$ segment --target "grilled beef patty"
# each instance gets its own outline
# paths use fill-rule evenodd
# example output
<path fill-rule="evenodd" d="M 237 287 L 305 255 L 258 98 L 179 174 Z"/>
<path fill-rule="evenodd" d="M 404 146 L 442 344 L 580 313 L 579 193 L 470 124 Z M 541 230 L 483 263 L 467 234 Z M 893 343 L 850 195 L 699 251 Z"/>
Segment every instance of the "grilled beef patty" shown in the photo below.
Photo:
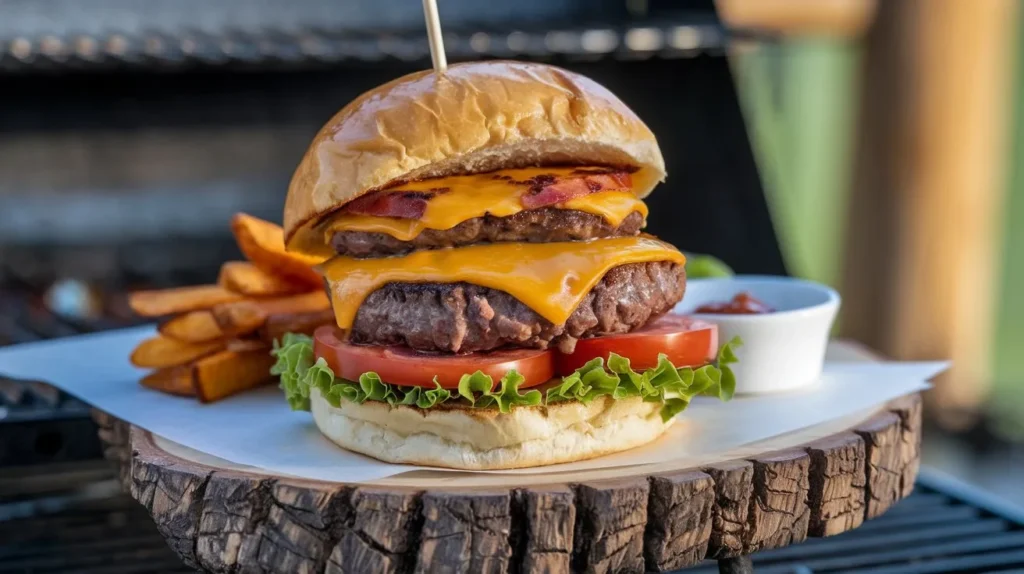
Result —
<path fill-rule="evenodd" d="M 535 243 L 586 240 L 590 239 L 637 235 L 644 224 L 644 219 L 640 212 L 632 212 L 617 226 L 613 226 L 600 216 L 580 211 L 550 208 L 522 211 L 509 217 L 496 217 L 489 215 L 465 221 L 448 230 L 425 230 L 410 241 L 402 241 L 383 233 L 352 231 L 340 231 L 333 234 L 331 245 L 338 254 L 353 257 L 380 257 L 402 254 L 421 249 L 435 249 L 489 242 L 528 242 Z"/>
<path fill-rule="evenodd" d="M 418 350 L 452 353 L 463 353 L 493 349 L 505 346 L 539 348 L 557 347 L 565 352 L 571 352 L 579 338 L 629 332 L 670 310 L 682 298 L 685 287 L 684 266 L 664 261 L 621 265 L 610 270 L 583 300 L 564 325 L 553 324 L 507 293 L 466 283 L 391 283 L 370 294 L 360 307 L 350 333 L 350 340 L 356 343 L 384 345 L 405 345 Z"/>

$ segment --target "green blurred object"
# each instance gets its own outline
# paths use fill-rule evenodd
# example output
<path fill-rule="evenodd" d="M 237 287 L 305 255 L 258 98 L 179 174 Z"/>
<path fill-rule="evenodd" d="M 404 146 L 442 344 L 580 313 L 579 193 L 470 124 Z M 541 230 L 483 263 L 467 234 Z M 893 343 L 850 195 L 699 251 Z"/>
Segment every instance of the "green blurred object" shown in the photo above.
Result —
<path fill-rule="evenodd" d="M 853 143 L 860 45 L 845 39 L 827 38 L 799 38 L 760 44 L 738 52 L 732 62 L 740 92 L 740 96 L 783 256 L 792 275 L 837 286 L 840 276 Z"/>
<path fill-rule="evenodd" d="M 790 274 L 839 288 L 854 139 L 854 123 L 857 110 L 858 67 L 862 50 L 859 44 L 848 39 L 812 37 L 762 43 L 737 52 L 732 61 L 742 105 L 782 253 Z M 832 332 L 838 332 L 840 320 L 835 322 Z"/>
<path fill-rule="evenodd" d="M 845 40 L 806 38 L 752 46 L 736 52 L 732 62 L 747 123 L 784 257 L 792 274 L 837 286 L 841 278 L 842 247 L 857 109 L 859 45 Z M 1023 436 L 1018 420 L 1024 420 L 1024 296 L 1024 209 L 1024 161 L 1024 119 L 1024 36 L 1018 38 L 1014 91 L 1014 125 L 1011 143 L 1000 284 L 995 341 L 992 350 L 994 383 L 992 400 L 1003 433 Z M 1018 16 L 1024 21 L 1024 10 Z"/>
<path fill-rule="evenodd" d="M 1018 37 L 1016 50 L 1015 77 L 1013 84 L 1014 119 L 1009 154 L 1006 202 L 1004 216 L 1000 290 L 1000 295 L 997 305 L 993 371 L 994 381 L 992 402 L 1005 419 L 1016 419 L 1004 426 L 1014 429 L 1019 440 L 1024 437 L 1024 426 L 1019 421 L 1024 419 L 1024 355 L 1021 351 L 1024 346 L 1024 292 L 1024 194 L 1024 162 L 1020 161 L 1024 154 L 1024 66 L 1024 37 Z M 1024 11 L 1020 11 L 1020 17 L 1024 26 Z"/>
<path fill-rule="evenodd" d="M 720 260 L 712 256 L 707 255 L 687 254 L 687 258 L 685 268 L 687 277 L 691 279 L 700 278 L 732 277 L 734 273 L 730 267 Z"/>

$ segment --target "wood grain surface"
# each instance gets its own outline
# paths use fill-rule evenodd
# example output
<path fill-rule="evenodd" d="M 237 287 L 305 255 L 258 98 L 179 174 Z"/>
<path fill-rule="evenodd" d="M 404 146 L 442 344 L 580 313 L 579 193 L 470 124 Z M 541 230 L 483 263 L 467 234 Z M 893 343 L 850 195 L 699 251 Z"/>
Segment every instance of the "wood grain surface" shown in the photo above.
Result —
<path fill-rule="evenodd" d="M 466 486 L 448 473 L 447 482 L 423 479 L 424 488 L 396 485 L 394 481 L 368 485 L 328 483 L 272 476 L 198 462 L 168 451 L 153 435 L 105 415 L 97 413 L 107 457 L 119 464 L 126 489 L 149 510 L 168 543 L 189 565 L 208 572 L 454 572 L 626 572 L 669 571 L 695 564 L 706 558 L 735 557 L 847 531 L 881 514 L 911 492 L 918 468 L 921 427 L 921 396 L 914 395 L 890 403 L 882 411 L 850 428 L 823 437 L 807 431 L 808 441 L 780 450 L 751 451 L 744 456 L 694 468 L 634 467 L 620 470 L 612 479 L 586 472 L 558 483 L 531 481 L 531 475 L 499 475 L 484 487 Z"/>

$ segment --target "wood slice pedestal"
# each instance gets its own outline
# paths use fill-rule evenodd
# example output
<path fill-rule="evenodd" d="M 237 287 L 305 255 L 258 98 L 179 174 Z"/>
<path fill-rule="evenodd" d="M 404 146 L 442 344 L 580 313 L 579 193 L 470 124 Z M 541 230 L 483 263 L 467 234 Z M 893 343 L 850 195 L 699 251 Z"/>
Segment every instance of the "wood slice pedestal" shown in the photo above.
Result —
<path fill-rule="evenodd" d="M 918 468 L 921 427 L 921 396 L 912 394 L 853 421 L 837 421 L 755 444 L 700 464 L 629 467 L 564 474 L 513 475 L 437 472 L 409 473 L 364 484 L 340 484 L 271 476 L 187 449 L 105 415 L 96 414 L 108 457 L 119 462 L 124 486 L 151 514 L 172 548 L 192 567 L 213 572 L 623 572 L 670 571 L 695 564 L 706 558 L 719 560 L 723 572 L 750 572 L 748 554 L 850 530 L 879 515 L 911 492 Z"/>

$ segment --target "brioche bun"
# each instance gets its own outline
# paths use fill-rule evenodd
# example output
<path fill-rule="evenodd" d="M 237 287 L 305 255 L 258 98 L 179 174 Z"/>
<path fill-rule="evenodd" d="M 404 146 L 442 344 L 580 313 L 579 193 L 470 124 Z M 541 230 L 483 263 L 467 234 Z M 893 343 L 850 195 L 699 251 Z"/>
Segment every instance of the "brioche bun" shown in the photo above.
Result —
<path fill-rule="evenodd" d="M 671 425 L 674 419 L 663 422 L 660 415 L 661 404 L 636 398 L 615 400 L 603 396 L 586 405 L 577 401 L 532 407 L 517 407 L 505 415 L 497 410 L 442 405 L 427 410 L 372 401 L 359 404 L 342 400 L 339 407 L 332 407 L 314 387 L 310 397 L 314 420 L 322 433 L 339 446 L 386 462 L 423 465 L 466 470 L 492 470 L 531 467 L 583 460 L 634 448 L 653 441 Z"/>
<path fill-rule="evenodd" d="M 322 241 L 311 228 L 330 213 L 363 194 L 406 180 L 492 171 L 496 169 L 558 164 L 631 166 L 639 169 L 633 176 L 636 193 L 643 198 L 665 177 L 664 161 L 653 133 L 625 104 L 603 86 L 583 76 L 545 64 L 503 61 L 454 64 L 441 76 L 430 70 L 410 74 L 362 94 L 334 116 L 316 135 L 298 167 L 289 186 L 284 213 L 285 238 L 290 249 L 303 251 Z"/>

